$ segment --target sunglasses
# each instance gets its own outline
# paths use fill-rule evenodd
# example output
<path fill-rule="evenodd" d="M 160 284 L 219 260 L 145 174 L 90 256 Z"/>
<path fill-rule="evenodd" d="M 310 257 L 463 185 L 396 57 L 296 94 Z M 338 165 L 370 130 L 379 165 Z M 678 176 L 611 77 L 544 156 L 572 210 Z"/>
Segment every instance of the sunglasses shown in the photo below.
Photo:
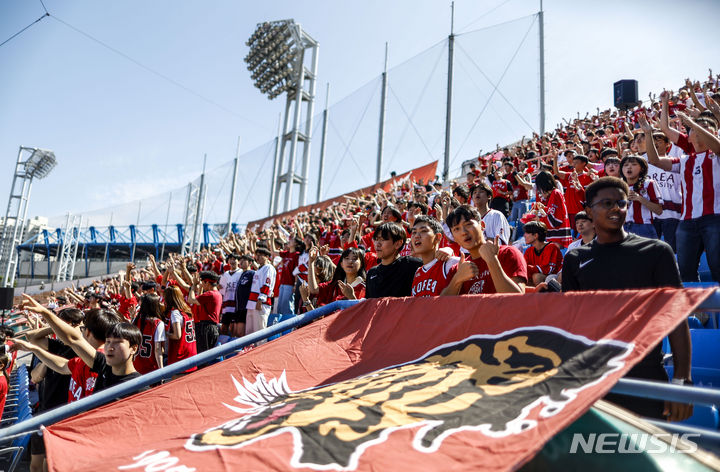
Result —
<path fill-rule="evenodd" d="M 616 206 L 621 210 L 627 208 L 628 204 L 628 200 L 622 200 L 602 199 L 588 206 L 593 207 L 598 205 L 605 210 L 609 210 Z"/>

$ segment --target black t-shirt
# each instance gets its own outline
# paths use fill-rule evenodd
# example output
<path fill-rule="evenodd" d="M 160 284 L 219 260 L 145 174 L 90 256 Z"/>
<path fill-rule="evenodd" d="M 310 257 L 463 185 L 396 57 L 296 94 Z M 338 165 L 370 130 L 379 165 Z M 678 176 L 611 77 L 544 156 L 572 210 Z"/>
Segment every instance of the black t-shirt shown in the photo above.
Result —
<path fill-rule="evenodd" d="M 566 254 L 563 264 L 562 275 L 562 287 L 564 291 L 611 290 L 638 289 L 665 287 L 682 287 L 679 271 L 671 247 L 663 241 L 643 237 L 628 233 L 623 241 L 607 244 L 601 244 L 594 240 L 590 244 L 573 249 Z M 661 345 L 657 344 L 627 375 L 630 377 L 653 378 L 663 377 Z"/>
<path fill-rule="evenodd" d="M 97 392 L 134 378 L 142 376 L 139 372 L 134 372 L 130 374 L 119 376 L 112 373 L 112 366 L 107 365 L 105 355 L 101 352 L 97 351 L 95 356 L 93 365 L 91 371 L 96 372 L 98 375 L 95 385 L 94 392 Z"/>
<path fill-rule="evenodd" d="M 413 257 L 404 256 L 399 258 L 389 265 L 384 265 L 380 264 L 372 268 L 367 274 L 366 291 L 366 298 L 397 297 L 404 297 L 411 296 L 412 283 L 416 269 L 423 265 L 421 260 Z"/>
<path fill-rule="evenodd" d="M 60 374 L 47 367 L 47 372 L 42 383 L 43 386 L 41 394 L 39 411 L 45 411 L 63 405 L 67 404 L 70 375 Z M 62 357 L 66 359 L 70 359 L 76 356 L 75 352 L 68 346 L 56 339 L 48 339 L 48 352 Z"/>
<path fill-rule="evenodd" d="M 633 234 L 627 234 L 624 240 L 616 243 L 600 244 L 595 240 L 590 244 L 573 249 L 565 255 L 562 272 L 562 286 L 564 291 L 607 290 L 638 289 L 664 287 L 682 287 L 679 271 L 671 247 L 663 241 L 641 237 Z"/>

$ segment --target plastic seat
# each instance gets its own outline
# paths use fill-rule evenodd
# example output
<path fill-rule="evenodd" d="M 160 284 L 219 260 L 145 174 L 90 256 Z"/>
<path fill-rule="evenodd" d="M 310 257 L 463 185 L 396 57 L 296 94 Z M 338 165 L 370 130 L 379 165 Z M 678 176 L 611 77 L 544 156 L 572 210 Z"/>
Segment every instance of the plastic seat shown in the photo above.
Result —
<path fill-rule="evenodd" d="M 693 408 L 693 414 L 690 418 L 678 423 L 693 426 L 714 430 L 718 430 L 720 427 L 720 415 L 716 406 L 694 405 Z"/>
<path fill-rule="evenodd" d="M 688 324 L 690 329 L 703 329 L 704 327 L 700 319 L 693 315 L 688 317 Z"/>

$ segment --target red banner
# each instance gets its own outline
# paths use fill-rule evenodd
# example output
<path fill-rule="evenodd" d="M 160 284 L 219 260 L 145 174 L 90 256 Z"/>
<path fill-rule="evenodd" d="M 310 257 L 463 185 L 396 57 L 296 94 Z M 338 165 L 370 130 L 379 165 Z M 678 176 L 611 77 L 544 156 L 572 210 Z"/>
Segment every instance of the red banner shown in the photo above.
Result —
<path fill-rule="evenodd" d="M 434 179 L 437 169 L 438 161 L 433 162 L 396 176 L 395 178 L 386 180 L 379 183 L 350 192 L 344 194 L 321 202 L 300 207 L 274 216 L 252 221 L 247 224 L 247 228 L 252 229 L 264 228 L 266 224 L 292 217 L 302 212 L 306 212 L 316 209 L 324 209 L 330 206 L 334 203 L 342 203 L 346 202 L 345 196 L 351 196 L 355 197 L 363 195 L 374 195 L 379 188 L 388 193 L 394 185 L 400 185 L 405 182 L 418 182 L 421 180 L 426 183 Z"/>
<path fill-rule="evenodd" d="M 531 458 L 548 440 L 582 414 L 711 292 L 707 290 L 662 289 L 627 292 L 464 296 L 460 297 L 368 300 L 238 356 L 159 387 L 51 426 L 44 434 L 51 471 L 122 470 L 181 471 L 254 470 L 397 470 L 513 470 Z"/>

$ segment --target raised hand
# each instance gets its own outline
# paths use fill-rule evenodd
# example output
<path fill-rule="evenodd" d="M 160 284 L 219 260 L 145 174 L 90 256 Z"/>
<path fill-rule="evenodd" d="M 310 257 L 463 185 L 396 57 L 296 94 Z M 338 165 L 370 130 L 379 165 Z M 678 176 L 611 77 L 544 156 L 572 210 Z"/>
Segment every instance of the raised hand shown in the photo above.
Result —
<path fill-rule="evenodd" d="M 647 136 L 651 136 L 653 131 L 652 127 L 648 121 L 646 116 L 645 113 L 639 113 L 637 118 L 639 124 L 641 128 L 646 134 Z"/>
<path fill-rule="evenodd" d="M 346 299 L 351 300 L 356 299 L 355 293 L 353 287 L 349 284 L 348 284 L 341 280 L 338 280 L 338 286 L 345 297 Z"/>
<path fill-rule="evenodd" d="M 314 263 L 317 259 L 319 256 L 319 252 L 317 247 L 313 246 L 308 252 L 308 260 L 310 264 Z"/>
<path fill-rule="evenodd" d="M 488 262 L 497 257 L 499 253 L 499 236 L 496 236 L 493 241 L 486 241 L 479 249 L 480 254 L 483 259 Z"/>

